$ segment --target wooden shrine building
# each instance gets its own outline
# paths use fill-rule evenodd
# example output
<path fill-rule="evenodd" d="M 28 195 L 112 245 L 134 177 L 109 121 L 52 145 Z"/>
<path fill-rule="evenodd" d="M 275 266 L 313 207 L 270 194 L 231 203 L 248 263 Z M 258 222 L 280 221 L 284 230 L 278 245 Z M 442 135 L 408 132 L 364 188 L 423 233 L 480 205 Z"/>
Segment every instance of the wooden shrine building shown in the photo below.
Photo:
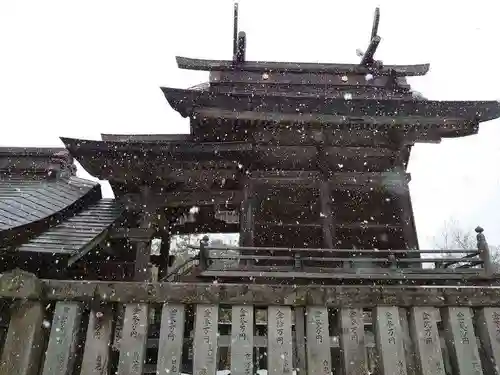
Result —
<path fill-rule="evenodd" d="M 246 61 L 246 34 L 239 31 L 236 5 L 232 60 L 205 60 L 177 57 L 178 68 L 207 71 L 209 81 L 188 89 L 161 88 L 169 105 L 190 123 L 190 134 L 148 135 L 102 134 L 102 141 L 62 138 L 65 149 L 0 148 L 0 249 L 2 256 L 0 283 L 0 375 L 138 374 L 201 375 L 230 375 L 372 374 L 397 375 L 497 374 L 500 363 L 500 288 L 482 228 L 477 227 L 477 249 L 440 251 L 419 249 L 409 190 L 410 175 L 406 170 L 413 144 L 439 143 L 442 139 L 477 135 L 480 123 L 500 117 L 499 101 L 430 101 L 413 91 L 405 78 L 426 75 L 430 65 L 386 65 L 377 59 L 379 13 L 377 8 L 368 48 L 357 64 L 331 64 Z M 174 237 L 188 233 L 206 236 L 190 249 L 194 255 L 177 262 L 170 249 Z M 76 177 L 75 159 L 91 176 L 110 182 L 115 198 L 103 198 L 98 182 Z M 210 234 L 238 234 L 240 247 L 214 246 Z"/>

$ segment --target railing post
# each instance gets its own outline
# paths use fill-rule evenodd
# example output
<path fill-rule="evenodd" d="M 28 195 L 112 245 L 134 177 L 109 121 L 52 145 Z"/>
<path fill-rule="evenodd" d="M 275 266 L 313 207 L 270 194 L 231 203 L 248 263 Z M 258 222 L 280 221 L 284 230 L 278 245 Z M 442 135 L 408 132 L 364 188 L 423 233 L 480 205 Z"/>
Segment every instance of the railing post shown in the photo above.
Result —
<path fill-rule="evenodd" d="M 491 275 L 495 272 L 493 263 L 491 259 L 491 255 L 489 249 L 489 247 L 484 234 L 483 235 L 484 230 L 482 227 L 478 226 L 475 230 L 477 234 L 476 239 L 477 237 L 477 248 L 479 252 L 480 257 L 483 262 L 483 267 L 487 275 Z"/>
<path fill-rule="evenodd" d="M 200 241 L 199 252 L 199 260 L 200 268 L 205 271 L 208 267 L 209 263 L 209 256 L 207 248 L 209 243 L 209 238 L 208 236 L 204 236 Z"/>

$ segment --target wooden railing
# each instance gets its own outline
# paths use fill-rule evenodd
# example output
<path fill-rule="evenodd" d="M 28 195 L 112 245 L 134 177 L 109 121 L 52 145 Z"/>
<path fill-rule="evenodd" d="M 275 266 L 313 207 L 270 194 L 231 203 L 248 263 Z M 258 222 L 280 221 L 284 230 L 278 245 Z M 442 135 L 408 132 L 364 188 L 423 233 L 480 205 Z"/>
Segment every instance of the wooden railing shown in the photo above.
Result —
<path fill-rule="evenodd" d="M 251 375 L 264 368 L 272 375 L 312 374 L 426 374 L 494 374 L 500 363 L 500 288 L 495 286 L 471 287 L 399 286 L 329 286 L 186 283 L 92 282 L 78 281 L 42 280 L 21 271 L 14 271 L 0 276 L 0 297 L 10 308 L 10 318 L 0 360 L 0 375 L 125 374 L 155 373 L 174 375 L 184 373 L 215 375 L 217 370 L 230 370 L 232 375 Z M 124 306 L 124 317 L 118 346 L 114 335 L 116 311 L 119 306 Z M 159 336 L 154 340 L 153 326 L 159 326 Z M 151 310 L 157 311 L 159 325 L 152 316 Z"/>

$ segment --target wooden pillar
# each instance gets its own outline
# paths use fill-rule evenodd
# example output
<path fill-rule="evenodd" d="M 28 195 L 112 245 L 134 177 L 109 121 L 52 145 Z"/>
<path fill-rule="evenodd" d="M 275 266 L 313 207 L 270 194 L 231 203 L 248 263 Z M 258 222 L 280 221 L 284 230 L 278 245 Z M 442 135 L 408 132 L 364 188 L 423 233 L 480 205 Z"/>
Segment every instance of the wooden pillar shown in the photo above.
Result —
<path fill-rule="evenodd" d="M 135 247 L 136 253 L 134 267 L 134 281 L 145 281 L 150 280 L 151 274 L 150 269 L 151 247 L 151 238 L 141 238 L 135 241 Z M 151 228 L 152 224 L 153 216 L 156 210 L 150 205 L 149 198 L 149 187 L 143 187 L 142 196 L 144 211 L 139 219 L 139 228 L 145 231 Z"/>
<path fill-rule="evenodd" d="M 322 181 L 320 184 L 320 197 L 321 217 L 322 221 L 323 241 L 323 245 L 325 248 L 334 249 L 336 242 L 335 237 L 336 237 L 334 220 L 333 215 L 329 185 L 328 181 Z"/>
<path fill-rule="evenodd" d="M 243 194 L 243 199 L 241 203 L 240 214 L 240 238 L 239 240 L 240 246 L 246 247 L 250 247 L 254 246 L 254 227 L 255 205 L 255 194 L 254 187 L 250 179 L 246 179 Z"/>

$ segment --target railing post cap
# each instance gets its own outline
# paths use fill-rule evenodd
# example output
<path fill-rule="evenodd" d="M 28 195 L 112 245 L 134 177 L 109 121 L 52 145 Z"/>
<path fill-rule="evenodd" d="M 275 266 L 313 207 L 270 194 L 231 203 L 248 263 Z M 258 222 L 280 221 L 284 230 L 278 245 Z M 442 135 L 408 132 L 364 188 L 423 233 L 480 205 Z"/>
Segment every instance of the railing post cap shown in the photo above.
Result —
<path fill-rule="evenodd" d="M 481 226 L 477 226 L 475 229 L 475 232 L 478 233 L 482 233 L 484 230 Z"/>

